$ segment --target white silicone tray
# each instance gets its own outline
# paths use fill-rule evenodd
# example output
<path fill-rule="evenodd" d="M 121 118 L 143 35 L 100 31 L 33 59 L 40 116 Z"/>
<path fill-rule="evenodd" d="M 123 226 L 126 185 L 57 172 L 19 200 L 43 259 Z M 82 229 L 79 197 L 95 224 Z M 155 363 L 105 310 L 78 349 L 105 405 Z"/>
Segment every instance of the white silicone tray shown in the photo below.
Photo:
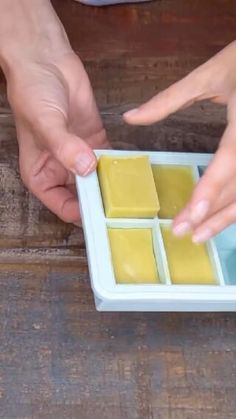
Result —
<path fill-rule="evenodd" d="M 234 250 L 236 255 L 236 238 L 234 239 L 235 249 L 232 245 L 232 237 L 229 231 L 216 240 L 210 240 L 207 244 L 209 253 L 217 279 L 217 285 L 173 285 L 170 278 L 167 261 L 160 228 L 164 224 L 170 224 L 172 220 L 164 220 L 157 217 L 153 219 L 109 219 L 105 217 L 98 179 L 96 172 L 84 178 L 78 176 L 76 180 L 86 244 L 91 283 L 94 294 L 96 307 L 100 311 L 236 311 L 236 278 L 229 278 L 229 273 L 226 274 L 225 262 L 222 258 L 225 252 L 229 252 L 232 260 Z M 158 268 L 161 280 L 161 284 L 143 285 L 116 284 L 113 268 L 107 231 L 107 227 L 132 228 L 152 228 L 154 251 L 158 253 Z M 200 175 L 201 168 L 207 166 L 212 156 L 208 154 L 198 154 L 182 153 L 122 151 L 101 150 L 96 152 L 97 157 L 104 155 L 117 156 L 148 155 L 150 160 L 151 164 L 163 164 L 192 166 L 193 174 L 196 182 Z"/>

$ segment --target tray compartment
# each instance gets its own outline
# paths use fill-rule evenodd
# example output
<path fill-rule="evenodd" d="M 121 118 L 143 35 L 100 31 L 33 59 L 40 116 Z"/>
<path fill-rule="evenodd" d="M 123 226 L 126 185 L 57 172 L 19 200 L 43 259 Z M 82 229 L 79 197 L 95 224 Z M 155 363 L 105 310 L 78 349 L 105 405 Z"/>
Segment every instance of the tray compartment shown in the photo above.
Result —
<path fill-rule="evenodd" d="M 195 166 L 187 165 L 154 164 L 152 166 L 153 175 L 160 204 L 160 210 L 157 216 L 161 219 L 172 219 L 182 210 L 189 200 L 195 185 L 198 180 L 198 173 L 196 170 Z"/>
<path fill-rule="evenodd" d="M 131 284 L 135 285 L 154 284 L 158 285 L 170 283 L 165 261 L 165 254 L 163 251 L 163 246 L 162 239 L 157 220 L 112 220 L 110 219 L 106 221 L 112 262 L 117 285 L 118 284 Z M 156 271 L 156 276 L 154 271 Z"/>
<path fill-rule="evenodd" d="M 223 278 L 216 250 L 212 242 L 209 242 L 203 245 L 196 245 L 191 242 L 191 237 L 176 238 L 171 232 L 171 226 L 169 222 L 161 223 L 161 229 L 171 280 L 172 284 L 176 284 L 181 285 L 185 284 L 194 285 L 216 285 L 223 284 Z"/>

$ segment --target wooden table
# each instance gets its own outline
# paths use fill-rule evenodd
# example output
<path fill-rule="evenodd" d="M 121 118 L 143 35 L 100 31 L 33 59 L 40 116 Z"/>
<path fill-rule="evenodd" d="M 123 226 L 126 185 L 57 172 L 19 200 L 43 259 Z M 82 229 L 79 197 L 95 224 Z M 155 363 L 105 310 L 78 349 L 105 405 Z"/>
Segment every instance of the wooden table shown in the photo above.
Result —
<path fill-rule="evenodd" d="M 228 419 L 236 417 L 236 314 L 217 314 L 99 313 L 95 311 L 89 280 L 82 230 L 62 223 L 25 190 L 20 179 L 18 169 L 18 153 L 13 119 L 6 100 L 4 83 L 1 77 L 0 86 L 0 175 L 1 183 L 0 216 L 0 418 L 7 418 L 150 419 Z M 223 108 L 207 104 L 202 104 L 173 116 L 160 124 L 147 128 L 127 127 L 118 116 L 123 110 L 141 102 L 183 75 L 215 53 L 236 37 L 236 0 L 162 0 L 143 5 L 97 9 L 86 7 L 69 0 L 54 0 L 54 4 L 67 30 L 73 46 L 80 54 L 90 75 L 100 109 L 114 147 L 160 150 L 214 151 L 225 125 L 225 112 Z"/>

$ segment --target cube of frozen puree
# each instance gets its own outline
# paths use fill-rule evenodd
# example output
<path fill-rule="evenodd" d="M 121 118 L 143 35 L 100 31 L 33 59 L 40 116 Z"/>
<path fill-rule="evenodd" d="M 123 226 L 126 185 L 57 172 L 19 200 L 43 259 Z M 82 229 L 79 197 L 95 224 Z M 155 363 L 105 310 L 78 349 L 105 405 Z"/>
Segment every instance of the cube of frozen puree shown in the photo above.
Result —
<path fill-rule="evenodd" d="M 129 157 L 121 157 L 101 156 L 98 165 L 98 173 L 100 185 L 106 216 L 112 218 L 117 217 L 132 218 L 151 218 L 156 216 L 159 209 L 159 204 L 153 176 L 150 163 L 147 156 Z"/>
<path fill-rule="evenodd" d="M 192 243 L 190 235 L 183 238 L 176 238 L 172 233 L 170 227 L 162 226 L 161 228 L 166 254 L 172 283 L 177 284 L 216 284 L 216 280 L 208 252 L 207 246 L 205 244 L 197 245 Z"/>
<path fill-rule="evenodd" d="M 182 210 L 189 200 L 191 196 L 194 186 L 194 180 L 191 166 L 167 165 L 153 165 L 152 167 L 154 179 L 159 199 L 160 206 L 159 217 L 161 218 L 172 219 Z"/>
<path fill-rule="evenodd" d="M 151 229 L 125 229 L 109 228 L 108 231 L 111 249 L 113 266 L 117 283 L 122 284 L 143 284 L 159 283 L 159 278 L 153 248 L 152 237 L 152 233 Z"/>

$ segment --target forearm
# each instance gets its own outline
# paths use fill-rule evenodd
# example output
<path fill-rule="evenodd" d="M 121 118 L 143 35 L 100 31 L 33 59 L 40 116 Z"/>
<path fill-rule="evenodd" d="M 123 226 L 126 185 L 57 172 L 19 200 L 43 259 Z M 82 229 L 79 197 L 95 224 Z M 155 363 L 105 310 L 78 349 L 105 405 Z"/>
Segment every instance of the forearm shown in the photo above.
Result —
<path fill-rule="evenodd" d="M 70 49 L 69 42 L 63 27 L 52 6 L 50 0 L 0 0 L 0 65 L 6 74 L 10 68 L 17 60 L 17 64 L 28 57 L 36 59 L 41 55 L 52 57 L 55 52 L 60 49 L 61 53 L 65 50 Z"/>

